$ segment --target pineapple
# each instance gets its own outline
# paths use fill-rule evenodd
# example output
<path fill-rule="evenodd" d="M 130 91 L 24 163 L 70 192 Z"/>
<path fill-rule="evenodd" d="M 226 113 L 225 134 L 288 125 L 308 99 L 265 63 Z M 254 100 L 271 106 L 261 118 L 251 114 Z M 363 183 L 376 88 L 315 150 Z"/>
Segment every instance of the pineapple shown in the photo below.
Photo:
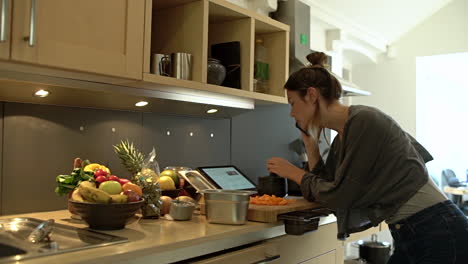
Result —
<path fill-rule="evenodd" d="M 135 176 L 139 172 L 141 171 L 142 167 L 145 157 L 145 155 L 135 148 L 134 145 L 127 140 L 121 140 L 120 144 L 114 145 L 114 150 L 121 160 L 124 166 L 131 174 Z"/>

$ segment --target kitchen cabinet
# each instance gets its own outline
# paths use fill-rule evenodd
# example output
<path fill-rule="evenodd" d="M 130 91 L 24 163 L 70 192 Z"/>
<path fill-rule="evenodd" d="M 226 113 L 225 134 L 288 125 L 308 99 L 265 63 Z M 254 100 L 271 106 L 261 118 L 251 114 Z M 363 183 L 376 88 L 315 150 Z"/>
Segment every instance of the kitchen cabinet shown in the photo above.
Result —
<path fill-rule="evenodd" d="M 143 34 L 144 30 L 144 0 L 83 0 L 79 1 L 69 0 L 25 0 L 14 2 L 12 13 L 11 54 L 11 60 L 15 61 L 59 68 L 137 79 L 141 79 L 142 71 Z M 1 56 L 5 59 L 2 46 Z M 12 0 L 2 0 L 11 4 Z"/>
<path fill-rule="evenodd" d="M 11 12 L 11 8 L 12 0 L 1 0 L 0 7 L 0 59 L 9 59 L 10 55 L 10 46 L 11 44 L 10 40 Z"/>
<path fill-rule="evenodd" d="M 287 103 L 283 86 L 289 75 L 289 26 L 272 19 L 236 5 L 224 0 L 180 0 L 176 1 L 164 0 L 146 0 L 146 14 L 143 77 L 144 82 L 139 85 L 144 88 L 151 88 L 151 83 L 164 84 L 174 91 L 174 87 L 198 90 L 253 99 L 257 101 L 272 103 Z M 237 89 L 207 83 L 207 61 L 210 56 L 210 47 L 214 44 L 224 43 L 233 41 L 240 42 L 240 79 L 241 87 Z M 184 52 L 192 55 L 192 78 L 188 80 L 177 79 L 170 77 L 157 75 L 150 72 L 151 61 L 153 54 L 170 54 L 176 52 Z M 263 39 L 270 61 L 270 76 L 268 93 L 258 93 L 253 91 L 254 61 L 254 45 L 256 37 Z"/>
<path fill-rule="evenodd" d="M 337 251 L 333 250 L 322 255 L 315 257 L 312 259 L 307 260 L 303 262 L 300 263 L 302 264 L 322 264 L 339 263 L 337 262 L 336 261 L 336 252 Z"/>
<path fill-rule="evenodd" d="M 249 246 L 245 248 L 231 251 L 223 254 L 221 253 L 216 254 L 216 256 L 209 257 L 205 259 L 193 262 L 189 260 L 184 263 L 197 264 L 227 264 L 250 263 L 263 263 L 274 264 L 287 263 L 282 260 L 280 255 L 277 253 L 277 249 L 275 245 L 271 243 L 265 242 L 258 245 Z"/>
<path fill-rule="evenodd" d="M 289 49 L 289 26 L 224 0 L 24 0 L 20 1 L 0 0 L 0 7 L 5 9 L 4 16 L 0 16 L 0 29 L 5 25 L 6 42 L 0 42 L 0 101 L 4 101 L 58 105 L 206 116 L 206 105 L 215 105 L 219 110 L 215 117 L 230 117 L 254 108 L 255 104 L 288 104 L 283 86 L 288 77 Z M 207 71 L 210 45 L 231 41 L 240 41 L 241 88 L 237 89 L 207 83 Z M 158 53 L 168 54 L 177 52 L 192 53 L 192 76 L 188 81 L 150 73 L 152 55 Z M 270 77 L 268 93 L 259 93 L 253 91 L 254 57 L 255 38 L 262 38 L 270 60 Z M 50 90 L 51 96 L 39 99 L 31 95 L 40 88 Z M 136 107 L 135 103 L 142 100 L 150 102 L 145 108 Z"/>
<path fill-rule="evenodd" d="M 336 223 L 321 225 L 317 230 L 300 236 L 287 235 L 277 238 L 271 239 L 270 242 L 276 242 L 279 250 L 278 252 L 281 257 L 281 263 L 288 263 L 293 264 L 295 263 L 320 264 L 324 263 L 329 264 L 339 264 L 343 263 L 343 243 L 336 239 Z"/>

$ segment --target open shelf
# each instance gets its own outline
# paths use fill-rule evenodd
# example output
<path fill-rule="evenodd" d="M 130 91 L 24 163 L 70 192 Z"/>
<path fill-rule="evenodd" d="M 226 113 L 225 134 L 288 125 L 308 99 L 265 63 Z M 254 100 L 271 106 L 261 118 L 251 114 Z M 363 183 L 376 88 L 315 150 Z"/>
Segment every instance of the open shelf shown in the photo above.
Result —
<path fill-rule="evenodd" d="M 239 42 L 240 46 L 239 54 L 240 68 L 240 85 L 239 89 L 252 92 L 253 64 L 253 19 L 235 10 L 225 6 L 220 5 L 214 2 L 210 2 L 209 7 L 208 40 L 208 47 L 209 56 L 219 60 L 225 67 L 227 72 L 233 69 L 232 65 L 223 60 L 225 54 L 235 54 L 234 48 L 229 51 L 227 47 L 225 52 L 218 57 L 214 56 L 211 52 L 212 45 L 231 42 Z"/>
<path fill-rule="evenodd" d="M 255 20 L 255 39 L 262 39 L 267 52 L 269 68 L 269 83 L 268 94 L 285 97 L 284 84 L 289 75 L 289 31 L 280 30 L 279 28 L 270 25 L 258 20 Z"/>
<path fill-rule="evenodd" d="M 143 88 L 150 88 L 151 86 L 144 83 L 157 83 L 157 84 L 166 87 L 162 88 L 158 87 L 157 89 L 162 90 L 170 90 L 176 93 L 183 94 L 185 93 L 184 89 L 194 89 L 202 91 L 210 92 L 232 96 L 244 98 L 254 99 L 256 103 L 262 103 L 260 104 L 271 103 L 278 103 L 287 104 L 286 98 L 267 94 L 260 93 L 256 93 L 232 88 L 209 84 L 204 84 L 197 82 L 177 79 L 169 77 L 162 76 L 151 74 L 143 74 L 143 83 L 137 84 L 132 84 L 132 86 L 137 86 Z"/>
<path fill-rule="evenodd" d="M 154 10 L 160 10 L 170 8 L 187 4 L 191 2 L 198 1 L 196 0 L 152 0 L 153 3 L 152 4 Z"/>
<path fill-rule="evenodd" d="M 188 53 L 192 55 L 191 80 L 201 82 L 206 82 L 206 53 L 205 42 L 206 42 L 205 15 L 207 2 L 203 1 L 168 1 L 152 0 L 153 5 L 165 7 L 162 9 L 158 8 L 156 9 L 147 7 L 147 13 L 150 17 L 146 21 L 147 25 L 152 24 L 147 29 L 150 36 L 145 39 L 145 48 L 150 47 L 149 53 L 145 49 L 145 59 L 144 72 L 149 74 L 151 61 L 153 54 L 164 54 L 169 55 L 173 53 L 180 52 Z"/>
<path fill-rule="evenodd" d="M 219 94 L 233 97 L 252 99 L 261 104 L 270 103 L 287 103 L 283 86 L 288 74 L 288 46 L 289 26 L 267 17 L 224 0 L 150 0 L 146 2 L 144 59 L 143 74 L 143 81 L 133 85 L 141 88 L 157 90 L 165 92 L 170 91 L 181 93 L 193 94 L 197 91 L 204 93 Z M 240 42 L 240 88 L 234 88 L 207 84 L 207 62 L 211 55 L 211 45 L 228 42 Z M 184 80 L 157 75 L 150 72 L 152 54 L 170 54 L 177 52 L 183 52 L 192 54 L 192 79 Z M 267 94 L 253 92 L 254 60 L 254 45 L 256 36 L 263 38 L 268 51 L 268 55 L 271 59 L 270 72 L 270 88 Z"/>
<path fill-rule="evenodd" d="M 220 1 L 212 0 L 209 4 L 209 15 L 210 23 L 217 23 L 235 20 L 249 18 L 251 18 L 243 12 L 242 8 L 225 1 Z"/>

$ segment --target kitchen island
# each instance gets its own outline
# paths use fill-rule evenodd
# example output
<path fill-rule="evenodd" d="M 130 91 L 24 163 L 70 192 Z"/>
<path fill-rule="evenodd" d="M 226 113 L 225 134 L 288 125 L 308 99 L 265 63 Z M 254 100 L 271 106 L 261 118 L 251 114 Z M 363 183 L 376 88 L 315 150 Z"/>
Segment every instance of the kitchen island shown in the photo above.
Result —
<path fill-rule="evenodd" d="M 164 219 L 142 219 L 135 216 L 125 229 L 105 232 L 111 234 L 128 238 L 129 242 L 125 243 L 78 251 L 25 260 L 17 263 L 35 263 L 39 264 L 62 263 L 168 263 L 180 261 L 221 251 L 227 249 L 262 241 L 274 241 L 282 237 L 290 237 L 285 235 L 283 222 L 271 223 L 262 223 L 249 221 L 244 225 L 224 225 L 207 223 L 204 215 L 194 215 L 191 221 L 171 221 Z M 18 215 L 3 216 L 0 218 L 27 217 L 42 219 L 53 219 L 58 223 L 82 228 L 88 227 L 83 221 L 71 219 L 70 214 L 67 210 L 56 211 L 24 214 Z M 335 216 L 321 217 L 319 230 L 326 227 L 331 230 L 327 232 L 329 237 L 334 241 L 336 234 Z M 274 263 L 286 263 L 280 261 Z"/>

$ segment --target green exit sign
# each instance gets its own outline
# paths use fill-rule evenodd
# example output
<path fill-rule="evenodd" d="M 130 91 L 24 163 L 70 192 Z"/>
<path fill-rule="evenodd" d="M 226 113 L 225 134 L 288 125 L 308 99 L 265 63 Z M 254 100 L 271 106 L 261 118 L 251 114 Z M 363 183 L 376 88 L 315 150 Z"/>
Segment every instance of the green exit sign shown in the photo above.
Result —
<path fill-rule="evenodd" d="M 300 36 L 300 44 L 305 45 L 307 45 L 308 42 L 306 34 L 301 33 Z"/>

